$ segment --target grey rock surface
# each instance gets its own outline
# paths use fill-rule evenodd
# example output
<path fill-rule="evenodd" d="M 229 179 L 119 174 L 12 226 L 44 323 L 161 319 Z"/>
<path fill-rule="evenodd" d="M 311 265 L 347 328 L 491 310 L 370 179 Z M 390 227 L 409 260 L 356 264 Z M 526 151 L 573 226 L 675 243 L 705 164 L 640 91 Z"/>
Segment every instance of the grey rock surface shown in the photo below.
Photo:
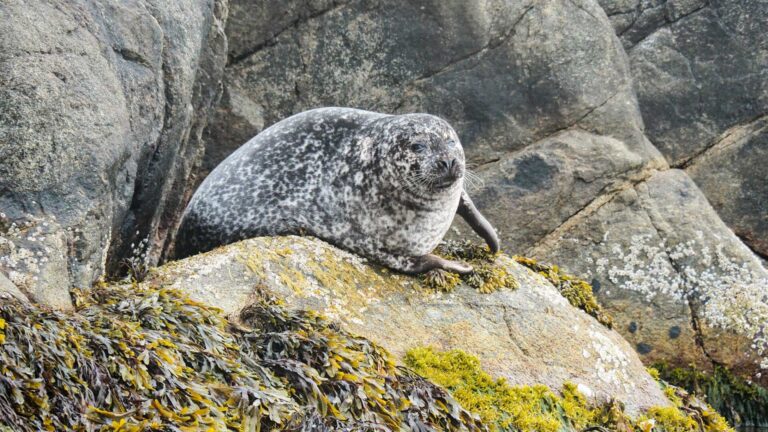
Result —
<path fill-rule="evenodd" d="M 34 300 L 66 308 L 70 287 L 86 287 L 132 252 L 130 244 L 148 238 L 150 262 L 160 254 L 167 231 L 174 224 L 187 189 L 188 177 L 202 156 L 201 133 L 216 95 L 226 53 L 223 24 L 227 11 L 226 0 L 198 0 L 181 5 L 159 1 L 66 1 L 58 2 L 9 0 L 0 4 L 0 211 L 4 253 L 0 253 L 0 272 L 20 280 Z"/>
<path fill-rule="evenodd" d="M 445 117 L 458 130 L 470 160 L 478 164 L 493 160 L 566 128 L 578 126 L 597 134 L 613 136 L 625 142 L 634 151 L 650 159 L 657 154 L 642 135 L 642 123 L 632 90 L 626 57 L 599 5 L 591 0 L 549 0 L 524 2 L 478 1 L 451 3 L 433 1 L 415 2 L 312 2 L 313 7 L 305 8 L 297 2 L 284 2 L 267 11 L 246 0 L 233 1 L 230 31 L 231 47 L 225 82 L 225 95 L 209 132 L 206 161 L 208 169 L 263 128 L 291 114 L 319 106 L 349 106 L 383 112 L 427 112 Z M 249 10 L 257 16 L 280 16 L 268 24 L 247 24 L 251 17 Z"/>
<path fill-rule="evenodd" d="M 599 0 L 614 26 L 629 54 L 634 82 L 648 137 L 662 151 L 672 166 L 690 167 L 689 172 L 726 223 L 754 250 L 765 257 L 768 252 L 766 222 L 768 211 L 765 186 L 767 182 L 764 170 L 755 168 L 766 159 L 759 149 L 760 137 L 743 138 L 743 143 L 733 143 L 743 132 L 753 130 L 758 136 L 768 110 L 768 17 L 768 2 L 757 0 L 732 2 L 721 0 Z M 707 163 L 699 163 L 696 158 L 705 154 Z"/>
<path fill-rule="evenodd" d="M 750 248 L 763 257 L 768 257 L 768 168 L 768 117 L 764 116 L 753 122 L 731 128 L 723 138 L 687 166 L 686 171 L 698 185 L 723 220 Z"/>
<path fill-rule="evenodd" d="M 463 285 L 451 293 L 439 293 L 422 287 L 415 278 L 389 272 L 318 240 L 306 237 L 261 237 L 225 246 L 213 251 L 168 264 L 153 271 L 145 284 L 178 288 L 197 300 L 220 307 L 236 321 L 242 309 L 264 294 L 276 296 L 289 308 L 316 310 L 341 324 L 344 328 L 378 343 L 400 359 L 410 347 L 429 345 L 442 349 L 461 349 L 479 357 L 484 369 L 495 376 L 505 378 L 512 384 L 545 384 L 558 391 L 566 381 L 575 382 L 589 397 L 603 401 L 612 398 L 622 401 L 632 414 L 651 406 L 668 404 L 657 383 L 650 377 L 630 345 L 616 332 L 606 328 L 584 312 L 571 306 L 548 281 L 505 256 L 499 257 L 497 263 L 506 266 L 521 285 L 517 290 L 502 289 L 488 295 Z"/>
<path fill-rule="evenodd" d="M 499 231 L 505 250 L 521 252 L 533 246 L 540 240 L 558 229 L 572 217 L 595 200 L 627 185 L 644 179 L 653 170 L 665 168 L 665 164 L 659 159 L 648 160 L 641 154 L 635 153 L 625 143 L 614 138 L 592 134 L 579 130 L 572 130 L 563 132 L 530 145 L 521 151 L 510 154 L 495 162 L 483 165 L 476 172 L 479 179 L 470 181 L 470 193 L 477 206 L 484 209 L 486 217 L 491 220 Z M 470 230 L 462 224 L 457 227 L 467 238 L 472 238 Z"/>
<path fill-rule="evenodd" d="M 560 264 L 566 271 L 589 276 L 599 300 L 614 316 L 616 326 L 636 348 L 646 363 L 661 360 L 684 366 L 694 364 L 705 368 L 716 362 L 748 376 L 756 376 L 765 365 L 766 341 L 762 330 L 768 322 L 768 302 L 763 294 L 768 274 L 756 257 L 721 220 L 691 179 L 681 170 L 668 170 L 653 174 L 647 180 L 614 193 L 610 200 L 589 205 L 564 228 L 552 234 L 529 251 L 534 256 Z"/>
<path fill-rule="evenodd" d="M 28 301 L 27 296 L 18 289 L 11 281 L 7 279 L 4 275 L 0 274 L 0 300 L 5 296 L 10 296 L 14 298 L 19 300 Z"/>
<path fill-rule="evenodd" d="M 760 0 L 748 0 L 736 2 L 715 0 L 699 6 L 693 4 L 686 7 L 682 1 L 665 3 L 666 10 L 675 5 L 688 12 L 675 20 L 656 27 L 628 50 L 633 78 L 648 137 L 667 158 L 671 165 L 681 165 L 714 144 L 727 129 L 738 124 L 748 122 L 761 115 L 768 113 L 768 20 L 758 18 L 768 15 L 768 4 Z"/>

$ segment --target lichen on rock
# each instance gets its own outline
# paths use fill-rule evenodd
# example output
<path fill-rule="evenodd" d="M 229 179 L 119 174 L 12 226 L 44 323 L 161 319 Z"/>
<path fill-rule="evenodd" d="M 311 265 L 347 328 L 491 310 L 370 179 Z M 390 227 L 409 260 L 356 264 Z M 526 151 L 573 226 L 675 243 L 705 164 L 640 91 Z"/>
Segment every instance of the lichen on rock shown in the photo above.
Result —
<path fill-rule="evenodd" d="M 564 273 L 555 265 L 546 265 L 538 262 L 534 259 L 515 255 L 514 260 L 518 263 L 527 267 L 543 276 L 555 286 L 559 289 L 561 293 L 573 306 L 583 310 L 596 319 L 602 324 L 609 328 L 613 328 L 613 319 L 601 306 L 594 295 L 590 284 L 583 280 Z"/>

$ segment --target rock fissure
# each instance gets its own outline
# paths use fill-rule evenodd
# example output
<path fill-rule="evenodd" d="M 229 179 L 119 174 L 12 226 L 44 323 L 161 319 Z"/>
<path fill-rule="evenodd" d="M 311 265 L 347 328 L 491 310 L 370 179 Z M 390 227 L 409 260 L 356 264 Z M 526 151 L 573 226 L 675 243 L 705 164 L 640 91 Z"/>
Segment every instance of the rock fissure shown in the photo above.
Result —
<path fill-rule="evenodd" d="M 690 317 L 691 327 L 694 333 L 694 343 L 699 348 L 706 359 L 713 365 L 719 365 L 708 351 L 705 342 L 701 321 L 698 315 L 694 294 L 686 289 L 683 295 Z M 669 253 L 665 248 L 662 252 L 667 261 L 672 268 L 686 284 L 687 289 L 691 282 L 686 273 L 681 266 Z M 641 207 L 645 213 L 648 220 L 657 236 L 663 239 L 667 237 L 662 229 L 658 225 L 654 217 L 641 202 Z"/>
<path fill-rule="evenodd" d="M 632 20 L 623 30 L 617 33 L 617 37 L 620 38 L 630 30 L 632 29 L 635 24 L 636 24 L 642 13 L 642 2 L 638 0 L 633 8 L 625 12 L 619 12 L 615 14 L 608 15 L 609 17 L 623 14 L 634 13 Z"/>
<path fill-rule="evenodd" d="M 577 128 L 579 123 L 583 121 L 596 111 L 610 102 L 614 98 L 627 89 L 624 85 L 597 105 L 589 109 L 577 119 L 565 126 L 554 130 L 548 133 L 535 141 L 516 150 L 510 152 L 506 152 L 501 156 L 492 158 L 484 161 L 479 161 L 472 164 L 471 169 L 477 171 L 506 159 L 514 158 L 516 155 L 520 154 L 533 145 L 539 142 L 555 136 L 570 129 Z"/>
<path fill-rule="evenodd" d="M 684 14 L 674 19 L 670 19 L 665 13 L 665 22 L 661 25 L 657 27 L 652 31 L 626 48 L 626 51 L 628 55 L 636 47 L 658 32 L 658 31 L 667 27 L 684 19 L 692 16 L 702 11 L 703 11 L 709 7 L 709 2 L 705 2 L 703 5 Z M 620 36 L 624 34 L 628 30 L 632 28 L 630 25 Z M 641 11 L 638 15 L 638 18 L 642 13 Z M 634 26 L 635 21 L 633 21 Z"/>
<path fill-rule="evenodd" d="M 622 192 L 631 188 L 635 188 L 637 185 L 646 181 L 663 168 L 652 163 L 638 170 L 632 178 L 619 184 L 611 183 L 607 184 L 596 194 L 594 198 L 587 203 L 576 210 L 561 223 L 533 244 L 525 253 L 535 255 L 535 251 L 539 248 L 555 241 L 560 238 L 562 233 L 566 232 L 575 225 L 585 220 L 604 206 L 609 203 Z M 618 175 L 625 175 L 633 170 L 628 170 Z"/>
<path fill-rule="evenodd" d="M 545 136 L 540 139 L 545 139 L 552 136 L 569 129 L 576 127 L 583 121 L 596 111 L 604 106 L 617 96 L 628 89 L 629 84 L 625 84 L 620 86 L 617 90 L 613 92 L 604 100 L 593 107 L 588 109 L 585 113 L 579 116 L 576 120 L 572 121 L 564 126 L 556 129 L 550 132 Z"/>
<path fill-rule="evenodd" d="M 151 66 L 147 60 L 138 53 L 132 50 L 122 47 L 113 47 L 113 51 L 126 61 L 130 62 L 151 70 Z"/>
<path fill-rule="evenodd" d="M 509 341 L 526 357 L 530 357 L 530 353 L 529 350 L 520 344 L 517 339 L 519 337 L 516 333 L 514 328 L 511 322 L 511 318 L 506 306 L 502 306 L 502 319 L 506 327 Z"/>
<path fill-rule="evenodd" d="M 262 42 L 255 45 L 250 49 L 236 56 L 230 57 L 228 61 L 227 66 L 235 65 L 244 61 L 266 48 L 276 45 L 279 37 L 287 31 L 297 28 L 303 24 L 315 19 L 320 18 L 327 14 L 342 8 L 347 5 L 349 1 L 334 2 L 332 7 L 318 11 L 304 17 L 298 17 L 282 28 L 276 31 L 273 35 Z"/>
<path fill-rule="evenodd" d="M 694 165 L 703 157 L 712 154 L 736 144 L 751 134 L 759 133 L 764 130 L 768 130 L 768 113 L 762 113 L 747 122 L 733 126 L 724 132 L 716 139 L 711 141 L 708 145 L 689 157 L 676 164 L 675 168 L 688 169 Z"/>
<path fill-rule="evenodd" d="M 578 3 L 578 0 L 568 0 L 569 2 L 584 12 L 592 18 L 597 21 L 600 22 L 599 18 L 594 15 L 582 5 Z"/>
<path fill-rule="evenodd" d="M 511 37 L 515 34 L 515 31 L 520 22 L 534 9 L 537 4 L 536 0 L 524 9 L 520 16 L 515 20 L 507 31 L 495 41 L 490 41 L 480 48 L 463 56 L 453 60 L 436 70 L 425 74 L 410 81 L 409 85 L 432 78 L 443 73 L 454 66 L 458 64 L 479 56 L 489 51 L 491 51 L 501 46 Z"/>

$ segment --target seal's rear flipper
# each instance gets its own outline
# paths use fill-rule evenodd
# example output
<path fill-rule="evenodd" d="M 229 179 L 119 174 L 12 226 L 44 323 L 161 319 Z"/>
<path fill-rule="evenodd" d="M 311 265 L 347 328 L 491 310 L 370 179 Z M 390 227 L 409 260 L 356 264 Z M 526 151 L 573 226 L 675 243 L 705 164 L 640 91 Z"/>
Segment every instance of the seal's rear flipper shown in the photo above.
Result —
<path fill-rule="evenodd" d="M 470 226 L 476 233 L 486 241 L 492 253 L 498 252 L 500 248 L 498 235 L 495 230 L 487 220 L 473 204 L 466 191 L 462 191 L 461 198 L 457 212 Z"/>
<path fill-rule="evenodd" d="M 430 254 L 417 257 L 403 257 L 391 255 L 382 256 L 378 257 L 381 263 L 395 270 L 409 274 L 418 274 L 427 272 L 434 269 L 440 269 L 461 274 L 467 274 L 472 272 L 473 268 L 469 265 L 461 262 L 448 260 L 435 255 Z"/>

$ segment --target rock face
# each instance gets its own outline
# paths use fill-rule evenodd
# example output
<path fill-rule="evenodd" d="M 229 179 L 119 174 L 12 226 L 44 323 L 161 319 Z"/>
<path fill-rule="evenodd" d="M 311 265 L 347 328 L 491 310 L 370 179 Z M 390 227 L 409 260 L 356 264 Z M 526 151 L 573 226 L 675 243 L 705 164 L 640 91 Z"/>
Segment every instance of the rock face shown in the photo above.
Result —
<path fill-rule="evenodd" d="M 712 1 L 702 5 L 670 24 L 655 30 L 629 50 L 632 71 L 642 113 L 647 126 L 646 132 L 651 140 L 667 157 L 671 164 L 678 165 L 694 157 L 716 141 L 719 136 L 729 128 L 740 123 L 747 122 L 768 111 L 768 21 L 752 17 L 765 16 L 768 6 L 761 0 L 740 2 Z"/>
<path fill-rule="evenodd" d="M 721 217 L 738 236 L 755 251 L 763 257 L 768 259 L 768 172 L 765 168 L 768 164 L 768 115 L 753 122 L 731 128 L 722 139 L 704 153 L 691 161 L 686 170 L 701 189 Z"/>
<path fill-rule="evenodd" d="M 605 202 L 590 207 L 578 215 L 578 219 L 531 250 L 532 254 L 552 261 L 577 274 L 590 274 L 598 297 L 615 315 L 616 325 L 634 346 L 646 363 L 664 360 L 684 367 L 691 363 L 706 368 L 714 361 L 747 375 L 756 375 L 765 365 L 766 340 L 762 330 L 768 320 L 768 305 L 763 294 L 768 275 L 760 262 L 718 217 L 691 179 L 678 169 L 654 173 L 648 180 L 618 192 Z"/>
<path fill-rule="evenodd" d="M 228 35 L 231 41 L 230 60 L 225 79 L 225 94 L 210 131 L 205 164 L 210 168 L 260 130 L 293 113 L 319 106 L 343 105 L 386 112 L 428 112 L 446 117 L 460 134 L 470 161 L 480 165 L 564 129 L 576 125 L 595 133 L 619 137 L 632 150 L 649 160 L 659 155 L 642 135 L 642 124 L 632 91 L 626 57 L 600 7 L 592 0 L 565 1 L 553 0 L 531 2 L 475 1 L 454 3 L 436 2 L 313 2 L 308 10 L 301 1 L 267 6 L 255 1 L 235 1 Z"/>
<path fill-rule="evenodd" d="M 165 237 L 179 213 L 193 166 L 199 164 L 202 154 L 201 135 L 207 112 L 216 98 L 226 50 L 223 23 L 227 13 L 226 0 L 201 0 L 186 3 L 183 7 L 156 0 L 128 1 L 70 1 L 58 2 L 9 0 L 0 4 L 0 211 L 0 270 L 35 300 L 63 308 L 71 304 L 66 287 L 87 286 L 132 253 L 130 244 L 147 238 L 150 262 L 161 251 Z"/>
<path fill-rule="evenodd" d="M 683 167 L 693 166 L 688 170 L 725 221 L 751 248 L 764 256 L 768 255 L 766 220 L 761 215 L 768 214 L 768 202 L 764 199 L 766 179 L 764 171 L 754 169 L 768 161 L 758 145 L 768 110 L 768 21 L 761 18 L 768 14 L 768 4 L 759 0 L 746 0 L 737 2 L 692 0 L 599 0 L 611 20 L 629 55 L 634 83 L 647 134 L 672 165 Z M 696 158 L 705 153 L 707 162 L 699 163 Z M 715 168 L 721 172 L 704 172 L 704 167 Z"/>
<path fill-rule="evenodd" d="M 480 178 L 479 187 L 470 187 L 470 193 L 475 203 L 497 227 L 507 250 L 522 252 L 555 231 L 586 206 L 603 196 L 647 177 L 654 169 L 666 167 L 662 162 L 646 160 L 643 155 L 632 151 L 625 143 L 610 137 L 591 134 L 580 130 L 569 130 L 537 142 L 518 152 L 506 156 L 495 162 L 483 165 L 476 172 Z M 472 232 L 461 224 L 461 233 Z"/>
<path fill-rule="evenodd" d="M 574 382 L 599 401 L 612 396 L 626 403 L 631 413 L 652 405 L 668 403 L 631 348 L 619 334 L 604 327 L 587 314 L 571 306 L 552 285 L 540 276 L 504 257 L 499 258 L 501 264 L 507 266 L 521 285 L 516 291 L 503 289 L 491 294 L 482 294 L 466 286 L 461 286 L 451 293 L 436 293 L 420 286 L 415 278 L 390 273 L 366 264 L 359 258 L 315 239 L 303 237 L 276 237 L 251 239 L 164 266 L 154 271 L 146 283 L 168 285 L 183 290 L 195 299 L 220 306 L 224 311 L 234 317 L 260 293 L 267 292 L 283 300 L 288 308 L 316 310 L 339 322 L 347 329 L 382 345 L 396 356 L 401 357 L 408 348 L 424 345 L 433 345 L 443 349 L 458 348 L 478 356 L 484 368 L 498 377 L 504 377 L 514 384 L 543 383 L 558 390 L 566 380 Z"/>

